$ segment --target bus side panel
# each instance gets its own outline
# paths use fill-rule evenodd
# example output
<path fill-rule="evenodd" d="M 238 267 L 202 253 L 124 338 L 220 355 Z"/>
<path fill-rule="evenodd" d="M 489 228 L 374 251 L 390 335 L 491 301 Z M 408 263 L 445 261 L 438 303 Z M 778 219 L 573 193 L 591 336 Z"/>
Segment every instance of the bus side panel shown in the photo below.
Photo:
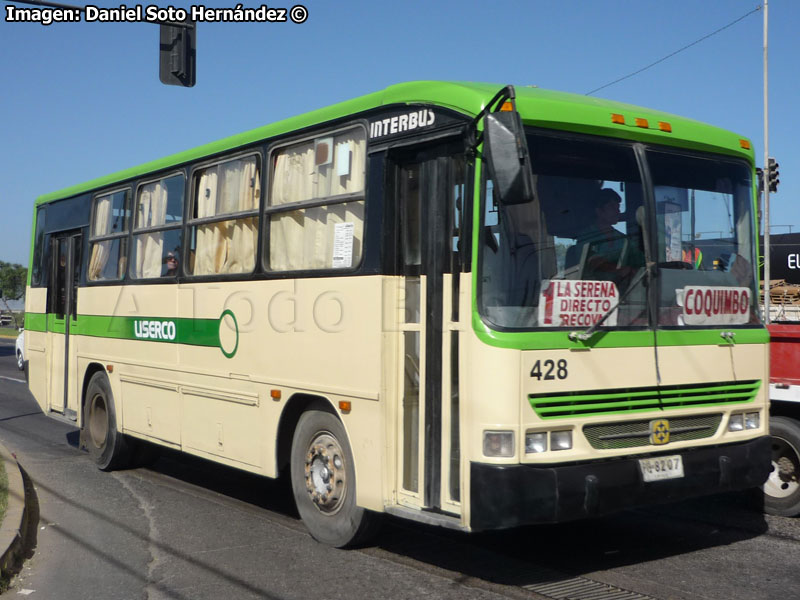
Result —
<path fill-rule="evenodd" d="M 336 410 L 339 400 L 350 400 L 352 409 L 339 415 L 346 428 L 355 461 L 359 504 L 374 509 L 383 508 L 382 480 L 373 476 L 382 466 L 384 442 L 378 402 L 381 382 L 381 276 L 258 281 L 232 284 L 202 283 L 181 286 L 179 302 L 181 318 L 217 322 L 218 346 L 180 344 L 179 371 L 197 373 L 183 388 L 183 447 L 211 453 L 213 445 L 237 436 L 250 442 L 249 452 L 259 453 L 264 475 L 277 476 L 277 429 L 283 407 L 296 392 L 327 398 Z M 279 400 L 270 396 L 273 389 L 281 393 Z"/>
<path fill-rule="evenodd" d="M 46 413 L 48 409 L 47 388 L 48 373 L 46 349 L 46 318 L 47 288 L 34 288 L 28 287 L 26 291 L 25 307 L 26 315 L 26 323 L 24 356 L 28 363 L 28 384 L 31 392 L 42 410 Z M 31 322 L 35 319 L 36 323 Z"/>

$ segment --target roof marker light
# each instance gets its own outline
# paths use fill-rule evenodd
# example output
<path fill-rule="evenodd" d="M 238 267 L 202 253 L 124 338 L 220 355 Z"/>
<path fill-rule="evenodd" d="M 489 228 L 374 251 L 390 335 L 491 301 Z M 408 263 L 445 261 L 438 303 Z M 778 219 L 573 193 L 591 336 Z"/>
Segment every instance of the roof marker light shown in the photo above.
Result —
<path fill-rule="evenodd" d="M 672 133 L 672 127 L 670 123 L 666 122 L 658 122 L 658 126 L 661 131 L 669 133 Z"/>
<path fill-rule="evenodd" d="M 625 117 L 621 114 L 612 113 L 611 118 L 612 123 L 624 125 L 625 123 Z"/>
<path fill-rule="evenodd" d="M 509 101 L 505 101 L 500 108 L 501 113 L 502 112 L 509 112 L 513 111 L 513 106 L 511 102 Z"/>
<path fill-rule="evenodd" d="M 741 148 L 748 150 L 752 149 L 751 148 L 751 144 L 749 140 L 745 139 L 740 139 L 739 141 Z"/>
<path fill-rule="evenodd" d="M 649 124 L 647 120 L 648 119 L 640 118 L 636 118 L 635 120 L 635 124 L 637 127 L 644 128 L 649 128 Z"/>

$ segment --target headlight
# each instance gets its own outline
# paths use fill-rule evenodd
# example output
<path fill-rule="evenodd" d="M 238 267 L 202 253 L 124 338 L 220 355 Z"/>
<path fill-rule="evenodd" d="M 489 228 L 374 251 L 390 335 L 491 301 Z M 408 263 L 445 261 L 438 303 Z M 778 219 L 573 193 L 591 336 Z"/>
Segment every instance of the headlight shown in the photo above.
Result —
<path fill-rule="evenodd" d="M 756 412 L 752 413 L 745 413 L 745 429 L 758 429 L 760 425 L 760 413 Z"/>
<path fill-rule="evenodd" d="M 509 457 L 514 455 L 514 434 L 510 431 L 484 431 L 483 450 L 484 455 L 488 457 Z"/>
<path fill-rule="evenodd" d="M 527 432 L 525 442 L 525 453 L 538 453 L 547 451 L 547 432 Z"/>
<path fill-rule="evenodd" d="M 732 432 L 741 431 L 744 429 L 744 415 L 740 413 L 741 414 L 731 414 L 728 425 L 728 431 Z"/>
<path fill-rule="evenodd" d="M 550 443 L 552 451 L 563 450 L 568 450 L 572 448 L 572 433 L 570 429 L 565 431 L 553 431 L 550 435 Z"/>

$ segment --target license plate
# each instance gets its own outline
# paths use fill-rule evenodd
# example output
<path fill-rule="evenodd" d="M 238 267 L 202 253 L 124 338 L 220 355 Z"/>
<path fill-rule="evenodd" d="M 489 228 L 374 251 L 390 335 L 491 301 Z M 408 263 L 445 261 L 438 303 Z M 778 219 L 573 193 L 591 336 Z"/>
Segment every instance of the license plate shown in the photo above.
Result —
<path fill-rule="evenodd" d="M 639 464 L 645 482 L 649 482 L 684 477 L 684 473 L 681 455 L 674 455 L 654 458 L 640 459 Z"/>

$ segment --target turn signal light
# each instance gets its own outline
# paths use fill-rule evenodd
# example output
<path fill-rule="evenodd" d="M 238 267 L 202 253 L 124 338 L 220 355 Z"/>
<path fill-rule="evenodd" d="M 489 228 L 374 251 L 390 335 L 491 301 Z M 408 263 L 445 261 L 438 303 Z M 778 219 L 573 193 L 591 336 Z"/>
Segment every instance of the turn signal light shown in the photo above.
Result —
<path fill-rule="evenodd" d="M 483 450 L 484 455 L 488 457 L 510 457 L 514 455 L 514 434 L 510 431 L 484 431 Z"/>

